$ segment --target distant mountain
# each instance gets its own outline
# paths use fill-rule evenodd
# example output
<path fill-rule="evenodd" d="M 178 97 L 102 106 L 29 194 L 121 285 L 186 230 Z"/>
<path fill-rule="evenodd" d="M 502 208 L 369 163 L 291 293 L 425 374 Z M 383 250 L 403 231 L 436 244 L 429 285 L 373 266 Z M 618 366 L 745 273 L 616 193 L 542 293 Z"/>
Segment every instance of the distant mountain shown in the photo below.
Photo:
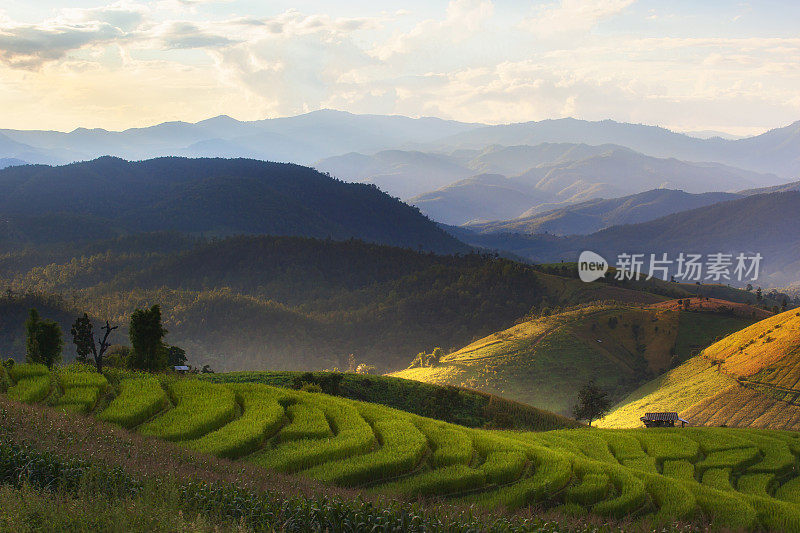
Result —
<path fill-rule="evenodd" d="M 697 194 L 688 193 L 680 190 L 664 189 L 654 189 L 649 191 L 615 199 L 595 199 L 547 212 L 503 221 L 469 224 L 468 229 L 482 233 L 508 232 L 513 233 L 548 233 L 558 235 L 568 235 L 589 234 L 612 226 L 644 222 L 675 213 L 741 197 L 733 193 L 717 193 L 713 192 Z"/>
<path fill-rule="evenodd" d="M 354 153 L 323 159 L 314 164 L 315 168 L 347 181 L 357 181 L 374 183 L 390 194 L 407 199 L 451 185 L 455 182 L 481 174 L 499 174 L 505 176 L 516 176 L 535 167 L 575 161 L 623 147 L 611 145 L 597 146 L 569 143 L 544 143 L 536 146 L 507 146 L 495 145 L 476 150 L 459 150 L 448 152 L 429 152 L 406 150 L 388 150 L 369 155 Z"/>
<path fill-rule="evenodd" d="M 774 173 L 787 178 L 797 177 L 800 173 L 800 121 L 782 128 L 773 129 L 761 135 L 735 140 L 728 140 L 717 137 L 706 139 L 701 139 L 655 126 L 621 123 L 610 120 L 593 122 L 569 118 L 561 119 L 481 127 L 447 137 L 426 145 L 429 150 L 477 149 L 489 145 L 535 145 L 546 142 L 553 143 L 583 143 L 592 145 L 617 144 L 654 157 L 673 157 L 688 161 L 714 161 L 757 171 Z"/>
<path fill-rule="evenodd" d="M 164 158 L 132 163 L 118 158 L 104 157 L 93 161 L 57 167 L 34 165 L 7 168 L 0 171 L 0 239 L 5 245 L 95 238 L 147 231 L 175 231 L 199 235 L 263 234 L 304 236 L 338 239 L 358 238 L 367 241 L 442 252 L 464 252 L 467 247 L 443 231 L 417 211 L 369 185 L 344 183 L 302 166 L 241 159 L 204 159 Z"/>
<path fill-rule="evenodd" d="M 460 225 L 473 221 L 495 220 L 523 212 L 531 207 L 550 201 L 553 197 L 547 192 L 538 190 L 519 181 L 496 174 L 483 174 L 462 180 L 432 192 L 423 194 L 410 199 L 409 203 L 416 206 L 430 217 L 445 224 Z"/>
<path fill-rule="evenodd" d="M 0 158 L 0 169 L 6 168 L 12 166 L 18 166 L 27 164 L 27 162 L 20 159 L 12 158 Z"/>
<path fill-rule="evenodd" d="M 551 235 L 526 235 L 510 233 L 472 234 L 462 233 L 462 239 L 473 245 L 505 250 L 538 262 L 576 261 L 581 251 L 592 250 L 607 258 L 613 265 L 619 253 L 671 254 L 674 259 L 679 252 L 708 254 L 719 253 L 762 253 L 760 286 L 781 285 L 800 279 L 800 191 L 787 192 L 755 195 L 668 215 L 648 222 L 611 227 L 585 236 L 558 237 Z"/>
<path fill-rule="evenodd" d="M 506 178 L 493 176 L 490 180 L 480 177 L 460 181 L 438 190 L 411 198 L 409 202 L 417 206 L 432 219 L 451 225 L 526 217 L 597 198 L 616 198 L 659 188 L 681 189 L 691 193 L 740 190 L 751 184 L 774 184 L 783 180 L 774 175 L 764 175 L 715 163 L 690 163 L 673 159 L 664 159 L 647 156 L 625 148 L 611 146 L 605 151 L 574 161 L 567 161 L 533 167 L 516 176 Z M 584 155 L 588 150 L 579 146 L 576 155 Z"/>
<path fill-rule="evenodd" d="M 736 140 L 741 139 L 748 136 L 736 135 L 725 132 L 722 132 L 714 130 L 698 130 L 696 131 L 686 131 L 678 132 L 689 136 L 694 137 L 701 139 L 718 138 L 729 140 Z"/>
<path fill-rule="evenodd" d="M 414 142 L 426 142 L 472 129 L 477 125 L 432 118 L 413 119 L 401 116 L 359 115 L 334 110 L 320 110 L 299 116 L 243 122 L 224 115 L 195 123 L 169 122 L 145 128 L 134 128 L 118 132 L 105 130 L 80 128 L 68 133 L 50 131 L 0 130 L 0 157 L 17 157 L 33 163 L 66 163 L 109 155 L 135 160 L 177 155 L 196 157 L 241 157 L 308 164 L 325 157 L 356 151 L 376 151 Z"/>
<path fill-rule="evenodd" d="M 800 190 L 800 181 L 796 181 L 785 184 L 740 191 L 739 194 L 744 195 L 750 195 L 770 193 L 777 192 L 782 192 L 795 191 Z"/>
<path fill-rule="evenodd" d="M 386 150 L 370 156 L 358 153 L 351 153 L 324 159 L 315 163 L 314 167 L 333 176 L 346 181 L 372 183 L 392 195 L 403 199 L 447 185 L 472 174 L 472 171 L 456 158 L 443 154 L 396 150 Z"/>

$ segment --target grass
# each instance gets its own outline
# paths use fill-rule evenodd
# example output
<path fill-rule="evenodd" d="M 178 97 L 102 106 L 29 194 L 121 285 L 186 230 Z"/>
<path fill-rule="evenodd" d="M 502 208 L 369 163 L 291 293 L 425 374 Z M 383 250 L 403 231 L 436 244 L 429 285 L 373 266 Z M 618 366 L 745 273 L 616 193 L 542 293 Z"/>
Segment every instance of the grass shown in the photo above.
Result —
<path fill-rule="evenodd" d="M 50 372 L 45 365 L 37 364 L 15 364 L 8 370 L 8 374 L 13 384 L 6 390 L 9 398 L 26 403 L 35 403 L 43 400 L 50 394 L 51 388 Z"/>
<path fill-rule="evenodd" d="M 194 439 L 202 436 L 225 425 L 234 417 L 236 409 L 235 395 L 232 390 L 224 386 L 192 380 L 179 380 L 170 385 L 170 391 L 174 398 L 175 408 L 169 411 L 152 421 L 146 423 L 139 430 L 142 434 L 174 441 Z"/>
<path fill-rule="evenodd" d="M 86 413 L 94 409 L 103 388 L 108 386 L 108 382 L 104 375 L 94 372 L 87 372 L 69 368 L 63 369 L 58 373 L 58 380 L 64 392 L 62 396 L 57 400 L 55 405 L 63 408 L 71 412 Z"/>
<path fill-rule="evenodd" d="M 469 427 L 482 427 L 492 423 L 498 414 L 503 414 L 512 422 L 514 428 L 538 431 L 562 428 L 581 427 L 574 420 L 524 404 L 475 390 L 460 389 L 394 377 L 341 373 L 337 391 L 323 391 L 345 398 L 383 405 L 408 412 Z M 259 383 L 279 387 L 291 387 L 295 381 L 309 375 L 312 380 L 323 381 L 334 373 L 326 372 L 307 373 L 284 371 L 252 371 L 202 375 L 200 379 L 221 383 Z"/>
<path fill-rule="evenodd" d="M 277 442 L 282 442 L 299 440 L 304 439 L 320 439 L 332 436 L 331 428 L 323 410 L 317 407 L 303 403 L 290 404 L 286 409 L 286 413 L 290 421 L 287 425 L 282 428 L 276 437 Z"/>
<path fill-rule="evenodd" d="M 512 327 L 480 339 L 442 358 L 439 364 L 431 367 L 412 367 L 390 375 L 435 384 L 461 386 L 484 391 L 562 414 L 569 414 L 580 386 L 591 380 L 606 389 L 614 399 L 625 397 L 653 376 L 668 370 L 676 361 L 686 359 L 692 350 L 700 350 L 713 343 L 715 339 L 752 324 L 752 320 L 714 312 L 692 312 L 649 305 L 632 305 L 598 303 L 560 311 L 548 316 L 533 317 Z"/>
<path fill-rule="evenodd" d="M 800 430 L 800 315 L 795 309 L 765 319 L 723 338 L 676 368 L 642 386 L 623 399 L 598 425 L 613 428 L 638 427 L 640 414 L 649 411 L 677 411 L 694 426 L 721 426 Z"/>
<path fill-rule="evenodd" d="M 315 439 L 303 439 L 276 446 L 269 446 L 249 457 L 249 460 L 256 464 L 284 472 L 297 472 L 328 461 L 338 460 L 352 455 L 366 453 L 375 444 L 375 436 L 370 426 L 359 414 L 358 410 L 353 406 L 337 400 L 322 397 L 315 404 L 323 411 L 335 434 L 332 438 L 322 441 Z M 296 393 L 301 397 L 309 395 L 301 393 Z"/>
<path fill-rule="evenodd" d="M 184 443 L 188 448 L 222 457 L 235 458 L 248 454 L 260 448 L 268 437 L 278 431 L 285 421 L 284 408 L 278 401 L 281 396 L 275 389 L 257 384 L 240 384 L 231 387 L 241 405 L 243 412 L 240 417 L 224 426 L 197 439 L 188 441 Z"/>
<path fill-rule="evenodd" d="M 122 379 L 120 383 L 120 391 L 118 396 L 109 404 L 107 408 L 98 415 L 103 420 L 114 423 L 127 428 L 131 428 L 141 424 L 163 410 L 169 402 L 167 395 L 159 380 L 153 377 L 148 376 L 144 377 Z"/>
<path fill-rule="evenodd" d="M 98 417 L 118 421 L 139 420 L 146 407 L 168 389 L 173 400 L 150 420 L 133 428 L 144 435 L 179 441 L 181 450 L 205 453 L 193 455 L 186 467 L 211 455 L 236 460 L 235 467 L 250 477 L 300 474 L 285 479 L 358 489 L 365 497 L 440 498 L 478 510 L 519 509 L 538 504 L 563 510 L 577 516 L 600 516 L 607 520 L 632 519 L 659 527 L 680 520 L 705 520 L 717 527 L 791 530 L 800 523 L 800 485 L 794 465 L 800 450 L 800 438 L 795 433 L 754 429 L 720 428 L 693 428 L 617 430 L 586 428 L 539 432 L 485 430 L 463 427 L 374 404 L 255 383 L 218 384 L 190 379 L 159 380 L 140 376 L 119 380 L 119 394 Z M 83 395 L 91 378 L 74 376 L 64 394 Z M 6 431 L 21 431 L 13 421 L 5 421 Z M 83 417 L 79 426 L 97 424 L 92 417 Z M 158 446 L 158 441 L 150 439 L 140 446 Z M 2 401 L 18 409 L 34 407 Z M 263 467 L 274 469 L 265 476 Z"/>

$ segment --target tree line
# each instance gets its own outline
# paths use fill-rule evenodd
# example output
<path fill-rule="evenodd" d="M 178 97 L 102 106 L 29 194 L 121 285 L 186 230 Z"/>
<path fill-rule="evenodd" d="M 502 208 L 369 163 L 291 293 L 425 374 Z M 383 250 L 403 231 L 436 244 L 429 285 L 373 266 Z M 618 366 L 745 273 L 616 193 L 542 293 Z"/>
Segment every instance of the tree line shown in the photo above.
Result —
<path fill-rule="evenodd" d="M 97 372 L 102 372 L 105 365 L 151 372 L 187 364 L 187 356 L 184 349 L 164 343 L 164 338 L 168 332 L 163 326 L 161 308 L 157 303 L 149 308 L 137 309 L 130 316 L 129 329 L 130 347 L 122 345 L 113 346 L 110 340 L 112 333 L 120 327 L 107 321 L 97 329 L 103 334 L 95 334 L 95 324 L 86 312 L 77 318 L 71 326 L 69 333 L 76 349 L 78 362 L 95 365 Z M 31 308 L 25 323 L 26 345 L 26 362 L 43 364 L 50 368 L 62 361 L 62 352 L 64 345 L 64 333 L 56 321 L 41 317 L 37 309 Z"/>

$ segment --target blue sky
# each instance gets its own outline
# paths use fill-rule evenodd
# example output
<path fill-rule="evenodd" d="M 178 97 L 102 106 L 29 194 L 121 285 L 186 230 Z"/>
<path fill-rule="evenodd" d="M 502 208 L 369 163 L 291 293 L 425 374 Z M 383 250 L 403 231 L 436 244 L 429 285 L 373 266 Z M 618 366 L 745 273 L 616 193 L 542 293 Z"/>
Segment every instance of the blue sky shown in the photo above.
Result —
<path fill-rule="evenodd" d="M 0 127 L 70 130 L 78 126 L 117 129 L 174 120 L 195 121 L 222 113 L 246 120 L 295 114 L 326 107 L 361 113 L 390 113 L 495 123 L 573 116 L 590 120 L 609 119 L 660 125 L 681 131 L 714 130 L 749 135 L 800 120 L 800 2 L 561 0 L 538 2 L 476 0 L 381 2 L 198 0 L 27 2 L 4 0 L 0 2 Z"/>

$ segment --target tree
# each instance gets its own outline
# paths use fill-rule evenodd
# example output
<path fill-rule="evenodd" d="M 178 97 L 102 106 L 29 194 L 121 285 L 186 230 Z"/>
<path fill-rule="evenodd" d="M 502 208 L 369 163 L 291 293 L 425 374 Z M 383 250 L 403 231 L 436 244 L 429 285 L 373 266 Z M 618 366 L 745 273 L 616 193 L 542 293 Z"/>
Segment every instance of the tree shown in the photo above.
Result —
<path fill-rule="evenodd" d="M 78 354 L 78 360 L 87 363 L 90 355 L 98 373 L 102 373 L 104 361 L 104 356 L 110 345 L 108 339 L 112 331 L 118 329 L 119 326 L 111 326 L 108 320 L 102 328 L 104 335 L 98 346 L 95 341 L 92 323 L 86 312 L 83 317 L 79 317 L 73 324 L 70 331 Z"/>
<path fill-rule="evenodd" d="M 187 356 L 185 350 L 177 346 L 166 346 L 167 354 L 167 363 L 168 367 L 182 366 L 186 365 L 187 361 Z"/>
<path fill-rule="evenodd" d="M 167 351 L 162 339 L 168 331 L 163 328 L 161 321 L 161 311 L 159 305 L 154 305 L 149 309 L 137 309 L 131 316 L 129 334 L 133 352 L 130 361 L 130 366 L 135 369 L 151 371 L 161 370 L 167 366 Z"/>
<path fill-rule="evenodd" d="M 573 409 L 573 416 L 578 420 L 587 420 L 590 427 L 592 421 L 603 417 L 609 411 L 610 405 L 607 392 L 595 385 L 593 381 L 591 381 L 583 386 L 579 392 L 578 397 L 578 402 Z"/>
<path fill-rule="evenodd" d="M 26 358 L 27 362 L 44 364 L 51 368 L 55 363 L 61 359 L 61 353 L 63 346 L 63 336 L 60 326 L 54 321 L 45 319 L 41 319 L 36 309 L 31 309 L 27 320 L 25 324 L 26 332 Z"/>

